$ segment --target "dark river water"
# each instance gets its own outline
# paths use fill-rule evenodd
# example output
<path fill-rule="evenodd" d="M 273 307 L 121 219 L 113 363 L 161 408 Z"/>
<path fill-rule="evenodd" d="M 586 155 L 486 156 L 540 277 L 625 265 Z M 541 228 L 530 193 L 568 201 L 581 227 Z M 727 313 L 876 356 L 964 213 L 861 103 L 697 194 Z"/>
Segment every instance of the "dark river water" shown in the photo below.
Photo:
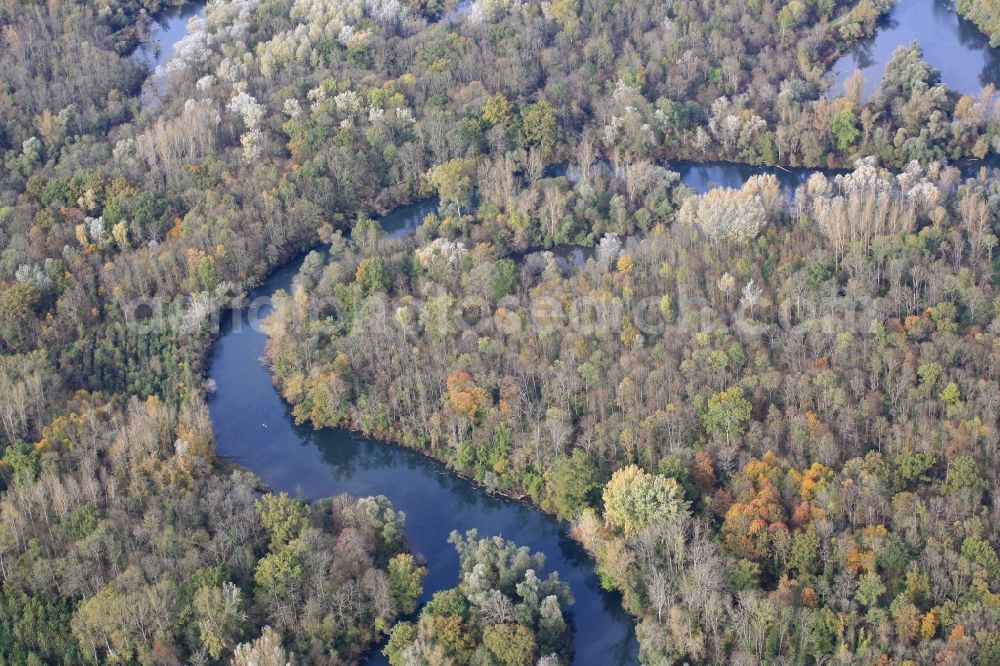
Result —
<path fill-rule="evenodd" d="M 222 335 L 213 348 L 210 375 L 217 388 L 208 398 L 219 454 L 255 472 L 273 491 L 286 491 L 313 499 L 344 493 L 356 496 L 385 495 L 406 517 L 406 532 L 411 548 L 426 558 L 429 570 L 423 599 L 458 582 L 458 556 L 447 540 L 450 531 L 478 528 L 481 535 L 499 535 L 546 554 L 546 571 L 557 571 L 572 588 L 576 601 L 570 610 L 575 628 L 575 664 L 600 666 L 637 663 L 638 651 L 631 618 L 621 609 L 619 596 L 600 590 L 592 561 L 567 534 L 567 525 L 523 504 L 492 496 L 413 451 L 335 430 L 316 430 L 295 425 L 288 406 L 278 394 L 263 363 L 266 337 L 250 320 L 265 315 L 267 299 L 278 289 L 288 290 L 302 259 L 285 266 L 251 294 L 251 306 L 223 322 Z M 881 26 L 877 36 L 838 62 L 834 72 L 845 77 L 859 63 L 874 80 L 896 45 L 916 39 L 924 44 L 928 61 L 942 70 L 944 80 L 957 90 L 970 91 L 997 78 L 996 52 L 985 47 L 985 40 L 936 0 L 902 0 Z M 714 185 L 738 187 L 752 174 L 773 172 L 788 191 L 803 183 L 812 172 L 721 163 L 680 163 L 670 165 L 692 189 L 702 192 Z M 156 36 L 162 47 L 151 61 L 154 66 L 162 64 L 173 52 L 173 44 L 184 35 L 188 18 L 204 8 L 196 5 L 162 20 Z M 399 236 L 412 231 L 437 204 L 431 201 L 399 208 L 381 219 L 384 229 Z M 369 663 L 384 664 L 384 659 L 376 651 Z"/>
<path fill-rule="evenodd" d="M 223 322 L 222 335 L 213 350 L 210 375 L 217 388 L 208 398 L 219 455 L 252 470 L 275 492 L 286 491 L 313 500 L 343 493 L 357 496 L 386 495 L 397 509 L 407 514 L 406 532 L 411 548 L 427 558 L 429 571 L 422 600 L 457 583 L 458 557 L 447 539 L 451 531 L 478 528 L 481 535 L 499 535 L 546 554 L 546 570 L 555 570 L 571 586 L 576 600 L 571 610 L 575 633 L 576 665 L 636 664 L 638 651 L 631 618 L 621 609 L 619 596 L 600 590 L 592 559 L 567 535 L 567 525 L 526 505 L 489 494 L 412 450 L 341 431 L 295 425 L 288 404 L 280 397 L 263 362 L 266 339 L 257 322 L 268 314 L 270 298 L 278 289 L 288 291 L 301 263 L 301 258 L 279 270 L 250 296 L 250 305 Z M 702 192 L 715 185 L 739 187 L 750 175 L 769 172 L 778 176 L 787 192 L 805 181 L 813 170 L 769 168 L 719 163 L 711 164 L 679 163 L 670 165 L 692 189 Z M 437 202 L 432 200 L 398 208 L 379 220 L 385 230 L 396 237 L 413 232 L 426 214 L 437 209 Z M 581 263 L 591 252 L 578 248 L 560 248 L 560 253 Z M 385 664 L 381 654 L 375 653 L 369 663 Z"/>
<path fill-rule="evenodd" d="M 300 492 L 310 500 L 347 492 L 355 496 L 386 495 L 397 509 L 406 513 L 406 532 L 411 548 L 427 558 L 429 571 L 425 584 L 424 601 L 435 591 L 455 586 L 458 581 L 458 556 L 447 540 L 450 531 L 478 528 L 481 535 L 499 535 L 546 554 L 546 571 L 556 571 L 570 585 L 577 600 L 570 610 L 576 629 L 576 664 L 629 664 L 638 661 L 631 620 L 621 608 L 619 596 L 601 591 L 592 561 L 566 533 L 565 525 L 526 505 L 490 495 L 446 470 L 443 466 L 402 447 L 379 442 L 340 431 L 295 426 L 289 408 L 273 387 L 269 373 L 260 360 L 265 352 L 265 335 L 250 324 L 246 309 L 226 323 L 212 355 L 211 374 L 218 388 L 208 399 L 220 455 L 252 470 L 274 491 Z M 414 228 L 435 205 L 431 202 L 400 208 L 381 220 L 385 229 L 399 233 Z M 301 261 L 280 270 L 251 295 L 252 300 L 270 296 L 276 289 L 288 289 Z M 377 652 L 369 663 L 386 663 Z"/>

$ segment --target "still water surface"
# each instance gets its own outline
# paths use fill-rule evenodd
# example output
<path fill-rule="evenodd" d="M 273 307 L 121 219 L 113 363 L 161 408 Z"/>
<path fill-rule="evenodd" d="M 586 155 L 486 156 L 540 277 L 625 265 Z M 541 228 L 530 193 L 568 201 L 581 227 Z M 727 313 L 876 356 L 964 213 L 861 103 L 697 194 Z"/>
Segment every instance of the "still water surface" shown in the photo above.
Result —
<path fill-rule="evenodd" d="M 160 15 L 153 21 L 151 39 L 149 44 L 140 48 L 137 52 L 137 56 L 147 61 L 153 70 L 166 63 L 175 52 L 175 46 L 181 39 L 187 35 L 189 19 L 196 16 L 200 17 L 204 16 L 206 4 L 203 0 L 186 4 L 181 8 L 170 10 Z"/>
<path fill-rule="evenodd" d="M 223 325 L 223 335 L 214 348 L 210 375 L 218 387 L 208 400 L 220 455 L 252 470 L 275 492 L 301 493 L 310 500 L 348 492 L 353 496 L 386 495 L 397 509 L 406 513 L 406 534 L 412 549 L 427 558 L 429 571 L 422 600 L 457 583 L 459 558 L 447 539 L 451 531 L 478 528 L 482 536 L 499 535 L 546 554 L 546 571 L 557 571 L 572 588 L 577 602 L 569 609 L 575 626 L 576 664 L 633 664 L 638 660 L 631 619 L 621 609 L 619 596 L 600 590 L 593 562 L 567 535 L 563 524 L 523 504 L 492 496 L 416 452 L 336 430 L 316 430 L 295 425 L 288 406 L 272 386 L 270 374 L 261 361 L 265 351 L 265 335 L 248 324 L 246 309 Z M 398 209 L 381 220 L 387 231 L 401 233 L 414 228 L 434 205 L 433 201 Z M 251 299 L 270 296 L 277 289 L 288 290 L 300 260 L 279 271 L 251 295 Z M 384 664 L 381 654 L 373 654 L 370 664 Z"/>
<path fill-rule="evenodd" d="M 407 516 L 406 532 L 411 548 L 426 557 L 429 571 L 422 600 L 457 583 L 458 556 L 447 540 L 450 531 L 477 528 L 482 536 L 500 535 L 547 555 L 546 571 L 557 571 L 572 588 L 576 601 L 570 610 L 575 630 L 575 665 L 637 664 L 638 652 L 631 618 L 621 609 L 619 596 L 600 590 L 592 560 L 566 535 L 566 525 L 523 504 L 492 496 L 414 451 L 336 430 L 318 430 L 295 425 L 290 409 L 275 390 L 264 362 L 266 336 L 250 322 L 247 308 L 224 322 L 222 335 L 213 349 L 210 375 L 218 389 L 208 398 L 219 454 L 254 471 L 274 492 L 286 491 L 312 500 L 346 492 L 355 496 L 384 495 Z M 942 70 L 944 80 L 957 90 L 970 91 L 998 78 L 996 51 L 984 47 L 985 41 L 936 0 L 902 0 L 880 27 L 879 35 L 841 60 L 833 70 L 844 78 L 859 64 L 875 79 L 895 46 L 916 37 L 924 44 L 928 61 Z M 786 192 L 805 182 L 813 170 L 769 168 L 733 164 L 679 162 L 669 166 L 691 187 L 700 193 L 715 185 L 738 187 L 751 175 L 767 172 L 777 175 Z M 160 66 L 173 52 L 173 45 L 185 34 L 188 18 L 204 9 L 201 4 L 162 20 L 156 37 L 163 46 L 152 62 Z M 397 209 L 380 220 L 385 230 L 397 236 L 412 232 L 427 213 L 436 209 L 436 201 L 427 201 Z M 251 294 L 251 309 L 280 289 L 288 290 L 302 259 L 285 266 Z M 386 663 L 376 651 L 369 663 Z M 258 319 L 267 310 L 255 309 Z"/>
<path fill-rule="evenodd" d="M 279 289 L 288 292 L 302 259 L 283 267 L 250 295 L 250 305 L 223 323 L 222 335 L 213 350 L 210 375 L 217 388 L 208 401 L 220 456 L 253 470 L 274 492 L 285 491 L 311 500 L 346 493 L 356 496 L 386 495 L 397 509 L 407 515 L 406 534 L 412 549 L 427 558 L 429 571 L 422 600 L 426 601 L 436 591 L 456 585 L 459 559 L 447 539 L 451 531 L 477 528 L 482 536 L 499 535 L 547 555 L 546 571 L 556 571 L 571 586 L 576 600 L 570 611 L 575 631 L 575 665 L 636 664 L 638 648 L 634 638 L 632 621 L 621 608 L 619 596 L 601 590 L 590 557 L 567 536 L 566 525 L 526 505 L 490 495 L 436 463 L 411 450 L 337 430 L 296 426 L 289 407 L 275 390 L 264 362 L 266 335 L 249 322 L 265 318 L 270 297 Z M 714 185 L 739 186 L 752 174 L 774 171 L 787 191 L 804 182 L 813 171 L 808 169 L 776 170 L 742 165 L 679 163 L 671 166 L 691 188 L 701 192 Z M 436 201 L 430 200 L 398 208 L 380 220 L 384 229 L 395 237 L 412 233 L 426 214 L 437 209 Z M 368 663 L 385 664 L 383 657 L 375 652 Z"/>
<path fill-rule="evenodd" d="M 941 72 L 941 79 L 950 89 L 966 94 L 976 92 L 987 84 L 1000 84 L 1000 53 L 989 45 L 989 41 L 975 25 L 961 17 L 954 11 L 954 3 L 947 0 L 901 0 L 879 21 L 876 35 L 861 42 L 836 61 L 831 70 L 836 79 L 833 91 L 839 93 L 843 91 L 843 82 L 857 69 L 861 69 L 865 77 L 865 95 L 872 94 L 896 48 L 916 41 L 922 46 L 925 61 Z"/>

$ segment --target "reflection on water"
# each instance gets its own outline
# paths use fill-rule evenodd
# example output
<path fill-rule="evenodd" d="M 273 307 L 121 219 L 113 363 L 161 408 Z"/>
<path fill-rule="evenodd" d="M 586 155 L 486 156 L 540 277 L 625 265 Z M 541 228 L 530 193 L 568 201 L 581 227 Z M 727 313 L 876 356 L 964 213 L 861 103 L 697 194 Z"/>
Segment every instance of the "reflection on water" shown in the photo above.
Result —
<path fill-rule="evenodd" d="M 701 162 L 679 160 L 665 163 L 663 167 L 678 174 L 681 182 L 696 192 L 702 194 L 715 187 L 741 188 L 751 176 L 770 174 L 775 176 L 786 195 L 791 196 L 797 187 L 805 183 L 811 175 L 818 172 L 831 176 L 847 171 L 843 169 L 786 168 L 778 166 L 754 165 L 719 161 Z M 581 167 L 569 164 L 559 164 L 549 167 L 545 176 L 552 177 L 564 176 L 571 182 L 577 182 L 581 176 Z M 615 174 L 612 166 L 604 161 L 591 166 L 590 171 L 592 176 L 610 177 Z M 617 177 L 623 177 L 623 173 L 618 173 Z"/>
<path fill-rule="evenodd" d="M 140 47 L 137 52 L 137 56 L 146 61 L 153 70 L 162 65 L 175 53 L 175 46 L 187 33 L 188 20 L 194 16 L 204 16 L 206 2 L 202 1 L 194 1 L 178 9 L 169 10 L 161 15 L 153 22 L 150 42 Z"/>
<path fill-rule="evenodd" d="M 590 557 L 566 534 L 565 525 L 527 506 L 490 495 L 414 451 L 336 430 L 316 430 L 295 424 L 289 408 L 275 390 L 263 361 L 266 337 L 248 323 L 245 311 L 224 325 L 223 334 L 213 349 L 211 376 L 218 389 L 208 398 L 219 455 L 252 469 L 273 491 L 287 491 L 312 500 L 342 493 L 360 496 L 383 494 L 407 515 L 406 532 L 412 548 L 427 558 L 429 570 L 423 600 L 457 582 L 458 556 L 446 539 L 451 531 L 478 528 L 482 535 L 500 535 L 547 554 L 546 570 L 558 570 L 577 598 L 570 611 L 575 628 L 576 664 L 612 665 L 638 663 L 632 620 L 622 610 L 619 597 L 601 590 Z M 871 88 L 897 45 L 918 38 L 930 63 L 942 70 L 944 82 L 959 91 L 977 90 L 982 83 L 1000 80 L 996 51 L 988 48 L 984 37 L 937 0 L 902 0 L 880 26 L 879 34 L 847 55 L 833 67 L 840 83 L 859 65 L 866 69 Z M 713 186 L 740 187 L 751 174 L 774 173 L 787 193 L 804 183 L 815 170 L 714 163 L 675 162 L 669 165 L 691 189 L 703 193 Z M 156 35 L 162 48 L 150 55 L 153 66 L 161 64 L 173 53 L 173 45 L 184 35 L 188 18 L 204 10 L 200 3 L 164 20 Z M 382 227 L 394 237 L 411 233 L 438 204 L 433 200 L 398 208 L 381 219 Z M 302 259 L 276 272 L 250 299 L 288 289 Z M 558 248 L 560 259 L 579 265 L 590 253 L 578 248 Z M 555 167 L 548 174 L 575 177 L 573 167 Z M 962 172 L 973 176 L 980 163 L 966 163 Z M 369 663 L 384 664 L 382 655 L 374 654 Z"/>
<path fill-rule="evenodd" d="M 665 168 L 678 174 L 681 182 L 701 195 L 715 187 L 741 188 L 751 176 L 769 174 L 774 175 L 786 196 L 791 197 L 799 186 L 804 185 L 813 174 L 821 173 L 831 178 L 839 174 L 847 173 L 850 169 L 839 169 L 799 167 L 786 168 L 778 166 L 756 165 L 719 161 L 702 162 L 678 160 L 662 164 Z M 992 154 L 984 160 L 967 159 L 955 162 L 950 165 L 958 169 L 964 178 L 977 178 L 981 169 L 994 170 L 1000 168 L 1000 156 Z M 572 184 L 580 180 L 581 167 L 564 163 L 549 167 L 545 175 L 549 177 L 566 177 Z M 611 177 L 614 169 L 607 163 L 602 162 L 591 166 L 591 176 Z"/>
<path fill-rule="evenodd" d="M 224 322 L 222 336 L 214 347 L 210 374 L 218 389 L 208 399 L 219 454 L 252 470 L 274 491 L 286 491 L 312 500 L 347 492 L 355 496 L 384 495 L 407 516 L 406 533 L 413 549 L 427 558 L 429 570 L 423 600 L 457 583 L 458 557 L 447 541 L 450 531 L 478 528 L 482 535 L 500 535 L 547 554 L 548 570 L 557 570 L 573 591 L 576 601 L 571 610 L 575 626 L 576 664 L 636 664 L 638 647 L 634 638 L 632 621 L 622 610 L 619 597 L 601 590 L 590 557 L 565 533 L 565 525 L 523 504 L 492 496 L 415 451 L 337 430 L 317 430 L 295 424 L 290 409 L 274 388 L 264 361 L 266 336 L 250 324 L 245 310 L 237 313 L 238 319 Z M 788 192 L 805 182 L 814 170 L 758 167 L 720 163 L 680 163 L 669 164 L 691 188 L 701 192 L 714 185 L 739 187 L 753 174 L 774 173 Z M 380 220 L 387 234 L 398 237 L 411 233 L 438 204 L 431 200 L 397 208 Z M 277 289 L 289 290 L 302 258 L 277 272 L 249 298 L 270 297 Z M 586 260 L 592 251 L 575 248 L 557 248 L 557 256 L 577 264 Z M 572 176 L 573 168 L 556 167 L 549 174 Z M 963 170 L 972 173 L 980 163 L 968 163 Z M 385 663 L 377 653 L 370 663 Z"/>
<path fill-rule="evenodd" d="M 697 192 L 704 193 L 715 187 L 741 188 L 751 176 L 769 174 L 776 177 L 786 195 L 791 196 L 797 187 L 804 184 L 812 174 L 819 172 L 831 177 L 846 170 L 797 168 L 786 168 L 770 166 L 760 166 L 719 162 L 703 162 L 677 161 L 669 163 L 666 167 L 680 174 L 681 181 Z"/>
<path fill-rule="evenodd" d="M 575 627 L 576 664 L 636 664 L 638 651 L 631 620 L 621 608 L 619 596 L 601 591 L 591 558 L 565 533 L 565 525 L 523 504 L 490 495 L 417 452 L 336 430 L 317 430 L 295 425 L 288 405 L 280 398 L 262 361 L 265 351 L 265 336 L 249 325 L 244 311 L 239 313 L 240 320 L 227 322 L 213 352 L 211 375 L 218 389 L 208 398 L 219 454 L 252 470 L 274 491 L 287 491 L 313 500 L 346 492 L 354 496 L 385 495 L 407 516 L 406 533 L 413 549 L 427 558 L 429 570 L 423 602 L 437 590 L 454 586 L 458 579 L 458 556 L 446 539 L 451 531 L 478 528 L 482 535 L 500 535 L 547 554 L 546 569 L 559 571 L 561 578 L 569 583 L 576 599 L 570 614 Z M 380 220 L 388 233 L 398 235 L 414 229 L 437 202 L 429 201 L 397 209 Z M 278 289 L 289 289 L 301 259 L 279 271 L 250 297 L 266 296 Z M 374 654 L 370 663 L 384 664 L 381 654 Z"/>
<path fill-rule="evenodd" d="M 435 197 L 397 208 L 378 219 L 382 228 L 390 237 L 402 237 L 413 233 L 427 215 L 433 213 L 437 213 L 439 200 Z"/>
<path fill-rule="evenodd" d="M 188 22 L 192 17 L 204 15 L 206 4 L 204 0 L 197 0 L 180 8 L 168 11 L 160 15 L 152 24 L 150 40 L 136 51 L 134 56 L 148 64 L 152 74 L 142 93 L 140 101 L 143 108 L 151 108 L 165 90 L 166 78 L 161 68 L 174 54 L 176 45 L 188 32 Z"/>
<path fill-rule="evenodd" d="M 846 79 L 858 68 L 865 74 L 865 96 L 871 95 L 882 76 L 894 50 L 901 45 L 907 45 L 916 40 L 922 47 L 926 61 L 941 72 L 941 80 L 952 89 L 962 93 L 978 92 L 987 83 L 1000 84 L 1000 55 L 996 49 L 990 47 L 988 38 L 973 24 L 956 14 L 953 3 L 943 0 L 899 0 L 886 16 L 879 21 L 876 35 L 857 44 L 836 62 L 831 69 L 836 81 L 833 91 L 841 94 Z"/>

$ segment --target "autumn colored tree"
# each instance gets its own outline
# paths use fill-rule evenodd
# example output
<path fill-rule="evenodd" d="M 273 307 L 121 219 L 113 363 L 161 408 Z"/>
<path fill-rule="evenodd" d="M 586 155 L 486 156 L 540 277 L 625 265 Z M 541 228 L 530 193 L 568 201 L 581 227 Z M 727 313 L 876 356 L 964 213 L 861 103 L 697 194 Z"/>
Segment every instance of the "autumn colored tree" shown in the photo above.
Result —
<path fill-rule="evenodd" d="M 633 464 L 615 471 L 603 492 L 604 516 L 608 524 L 622 531 L 627 537 L 634 536 L 660 519 L 686 509 L 686 505 L 683 499 L 683 492 L 675 479 L 648 473 Z"/>
<path fill-rule="evenodd" d="M 472 378 L 466 371 L 456 370 L 449 374 L 446 381 L 449 403 L 454 410 L 471 421 L 477 420 L 490 405 L 490 397 L 485 389 L 475 384 Z"/>
<path fill-rule="evenodd" d="M 436 189 L 440 198 L 455 205 L 461 214 L 461 207 L 470 205 L 474 183 L 473 179 L 476 172 L 476 161 L 470 158 L 455 158 L 432 168 L 427 174 L 427 178 Z"/>

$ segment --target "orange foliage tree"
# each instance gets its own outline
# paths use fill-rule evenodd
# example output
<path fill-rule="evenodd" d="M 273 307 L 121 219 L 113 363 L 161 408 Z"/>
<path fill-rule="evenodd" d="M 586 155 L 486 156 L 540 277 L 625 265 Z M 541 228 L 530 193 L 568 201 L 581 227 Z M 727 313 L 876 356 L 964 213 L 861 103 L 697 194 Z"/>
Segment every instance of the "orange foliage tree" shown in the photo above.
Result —
<path fill-rule="evenodd" d="M 490 404 L 490 397 L 486 390 L 476 384 L 467 372 L 460 370 L 453 370 L 448 376 L 446 380 L 449 402 L 453 409 L 472 421 L 476 420 Z"/>

